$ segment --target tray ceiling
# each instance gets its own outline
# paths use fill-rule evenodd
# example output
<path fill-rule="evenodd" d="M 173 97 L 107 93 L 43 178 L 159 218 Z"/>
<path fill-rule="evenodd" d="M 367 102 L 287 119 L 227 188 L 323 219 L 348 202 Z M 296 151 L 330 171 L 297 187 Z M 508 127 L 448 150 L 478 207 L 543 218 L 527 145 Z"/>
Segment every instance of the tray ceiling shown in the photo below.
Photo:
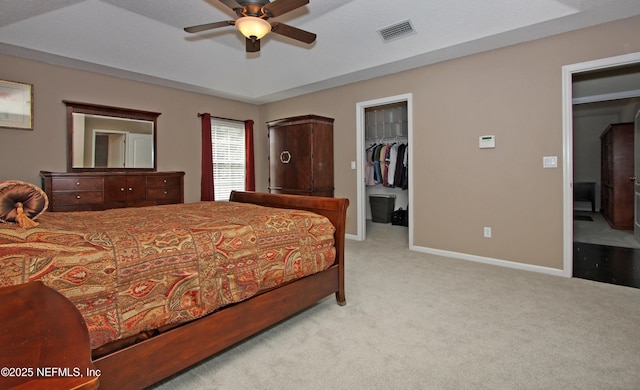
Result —
<path fill-rule="evenodd" d="M 216 0 L 62 0 L 30 1 L 0 0 L 0 53 L 38 60 L 258 104 L 264 103 L 387 74 L 640 14 L 640 1 L 630 0 L 311 0 L 309 5 L 273 19 L 318 34 L 317 41 L 310 46 L 271 33 L 262 39 L 262 50 L 257 53 L 245 53 L 244 37 L 232 26 L 198 34 L 185 34 L 183 27 L 236 18 L 231 10 Z M 414 31 L 385 41 L 379 31 L 407 21 Z"/>

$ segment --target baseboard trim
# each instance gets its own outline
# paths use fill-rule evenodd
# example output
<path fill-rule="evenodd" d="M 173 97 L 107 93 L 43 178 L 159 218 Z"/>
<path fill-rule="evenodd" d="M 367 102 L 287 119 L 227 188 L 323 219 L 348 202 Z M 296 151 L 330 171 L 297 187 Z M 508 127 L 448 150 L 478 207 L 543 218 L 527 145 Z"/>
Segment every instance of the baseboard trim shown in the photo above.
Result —
<path fill-rule="evenodd" d="M 516 262 L 480 256 L 457 252 L 443 250 L 425 247 L 410 245 L 408 249 L 418 252 L 459 259 L 503 267 L 511 268 L 557 276 L 567 277 L 571 277 L 571 275 L 565 275 L 564 270 Z M 357 235 L 347 234 L 344 237 L 351 240 L 362 241 Z"/>
<path fill-rule="evenodd" d="M 430 254 L 454 258 L 475 262 L 528 271 L 552 275 L 555 276 L 561 276 L 566 277 L 563 270 L 522 263 L 486 257 L 450 251 L 418 246 L 410 246 L 409 250 Z"/>

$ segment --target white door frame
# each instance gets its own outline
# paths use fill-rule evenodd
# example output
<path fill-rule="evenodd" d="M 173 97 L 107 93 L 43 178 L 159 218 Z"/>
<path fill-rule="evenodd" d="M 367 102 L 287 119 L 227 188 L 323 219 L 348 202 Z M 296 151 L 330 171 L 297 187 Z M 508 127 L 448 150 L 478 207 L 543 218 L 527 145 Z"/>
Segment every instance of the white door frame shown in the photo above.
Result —
<path fill-rule="evenodd" d="M 91 167 L 95 167 L 96 143 L 96 137 L 99 135 L 107 135 L 110 137 L 113 135 L 121 136 L 124 145 L 128 132 L 127 131 L 115 130 L 96 129 L 92 129 L 91 142 Z M 121 163 L 124 165 L 126 161 L 126 155 L 125 146 L 121 147 L 122 154 L 117 158 L 119 158 L 117 167 L 119 168 Z M 115 168 L 113 166 L 109 166 L 109 163 L 107 163 L 107 167 Z M 111 156 L 111 150 L 109 150 L 109 159 Z"/>
<path fill-rule="evenodd" d="M 573 159 L 573 107 L 572 78 L 573 74 L 633 64 L 640 63 L 640 52 L 564 66 L 562 68 L 562 90 L 563 112 L 563 217 L 563 236 L 564 240 L 563 257 L 563 275 L 567 277 L 573 277 Z"/>
<path fill-rule="evenodd" d="M 364 172 L 365 172 L 364 156 L 365 142 L 365 109 L 371 107 L 401 102 L 407 102 L 408 142 L 407 150 L 408 154 L 409 178 L 408 195 L 409 225 L 408 229 L 409 233 L 409 248 L 413 247 L 413 214 L 414 210 L 413 203 L 413 142 L 413 124 L 412 93 L 399 95 L 361 102 L 356 103 L 357 152 L 356 153 L 357 160 L 356 164 L 357 168 L 357 236 L 354 238 L 361 241 L 366 238 L 366 196 Z"/>

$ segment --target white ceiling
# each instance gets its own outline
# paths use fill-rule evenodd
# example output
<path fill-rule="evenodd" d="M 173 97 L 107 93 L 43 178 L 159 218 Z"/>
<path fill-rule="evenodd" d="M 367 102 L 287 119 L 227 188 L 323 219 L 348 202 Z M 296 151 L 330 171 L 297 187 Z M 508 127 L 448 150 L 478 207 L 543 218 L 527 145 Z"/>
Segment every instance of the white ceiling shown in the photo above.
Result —
<path fill-rule="evenodd" d="M 269 21 L 278 21 L 318 34 L 317 41 L 309 46 L 273 33 L 262 39 L 260 53 L 245 53 L 244 37 L 232 26 L 196 34 L 184 33 L 183 27 L 236 18 L 235 13 L 217 0 L 0 0 L 0 53 L 12 55 L 174 87 L 257 104 L 279 100 L 335 86 L 379 76 L 458 57 L 640 14 L 640 0 L 310 0 L 310 4 Z M 417 33 L 384 43 L 377 30 L 408 19 Z"/>

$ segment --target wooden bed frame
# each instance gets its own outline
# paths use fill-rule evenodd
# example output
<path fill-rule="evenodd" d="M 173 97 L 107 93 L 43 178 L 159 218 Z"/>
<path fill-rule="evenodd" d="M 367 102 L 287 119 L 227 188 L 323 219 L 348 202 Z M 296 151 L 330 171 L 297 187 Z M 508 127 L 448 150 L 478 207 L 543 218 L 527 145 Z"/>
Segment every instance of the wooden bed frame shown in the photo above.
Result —
<path fill-rule="evenodd" d="M 100 389 L 140 389 L 158 382 L 271 326 L 333 294 L 341 306 L 346 304 L 344 285 L 344 255 L 346 210 L 349 203 L 348 199 L 245 192 L 232 192 L 230 201 L 258 204 L 271 207 L 308 210 L 327 217 L 335 226 L 336 263 L 324 271 L 264 292 L 247 300 L 224 308 L 200 319 L 187 323 L 146 340 L 96 359 L 92 363 L 100 372 Z"/>

